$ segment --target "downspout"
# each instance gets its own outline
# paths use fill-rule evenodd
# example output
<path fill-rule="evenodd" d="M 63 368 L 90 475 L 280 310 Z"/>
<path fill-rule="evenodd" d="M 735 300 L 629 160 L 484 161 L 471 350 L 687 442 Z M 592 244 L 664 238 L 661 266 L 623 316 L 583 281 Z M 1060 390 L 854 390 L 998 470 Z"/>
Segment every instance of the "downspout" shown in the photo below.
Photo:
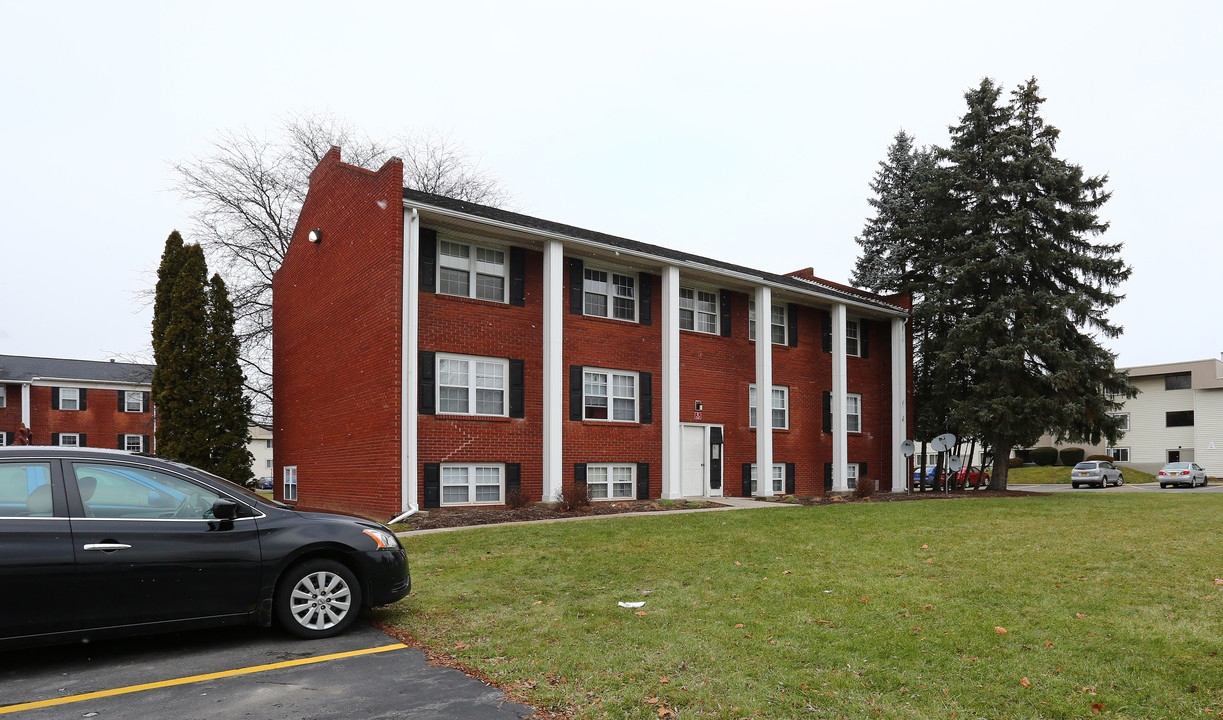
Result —
<path fill-rule="evenodd" d="M 401 311 L 402 315 L 400 379 L 400 410 L 401 446 L 400 450 L 401 486 L 401 514 L 390 520 L 387 524 L 399 523 L 418 512 L 415 472 L 417 443 L 416 410 L 417 369 L 415 365 L 418 348 L 418 308 L 416 291 L 411 280 L 413 273 L 419 272 L 419 214 L 417 208 L 411 208 L 407 210 L 403 246 Z"/>

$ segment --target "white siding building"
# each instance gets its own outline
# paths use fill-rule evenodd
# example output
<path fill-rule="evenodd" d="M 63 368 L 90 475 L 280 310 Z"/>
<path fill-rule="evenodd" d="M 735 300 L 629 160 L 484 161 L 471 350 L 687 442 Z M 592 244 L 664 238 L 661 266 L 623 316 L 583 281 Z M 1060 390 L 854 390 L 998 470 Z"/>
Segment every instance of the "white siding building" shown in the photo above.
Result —
<path fill-rule="evenodd" d="M 1132 386 L 1140 392 L 1137 397 L 1126 400 L 1121 412 L 1128 415 L 1129 429 L 1117 443 L 1105 451 L 1120 462 L 1148 472 L 1157 470 L 1168 462 L 1195 461 L 1213 476 L 1223 476 L 1223 360 L 1210 359 L 1198 361 L 1171 363 L 1127 368 Z"/>
<path fill-rule="evenodd" d="M 270 478 L 273 474 L 273 435 L 271 430 L 258 425 L 249 426 L 251 440 L 248 444 L 248 449 L 252 456 L 252 473 L 257 479 Z"/>

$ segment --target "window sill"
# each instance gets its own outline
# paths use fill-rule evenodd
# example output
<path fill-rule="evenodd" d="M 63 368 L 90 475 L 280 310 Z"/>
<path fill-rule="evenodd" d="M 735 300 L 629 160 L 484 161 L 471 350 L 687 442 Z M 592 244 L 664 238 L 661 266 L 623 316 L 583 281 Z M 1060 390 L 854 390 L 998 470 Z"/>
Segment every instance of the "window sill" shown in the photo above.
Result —
<path fill-rule="evenodd" d="M 437 413 L 431 416 L 427 415 L 425 417 L 433 417 L 445 420 L 469 421 L 503 423 L 507 423 L 516 418 L 512 418 L 504 416 L 471 415 L 461 414 Z"/>
<path fill-rule="evenodd" d="M 604 323 L 612 323 L 620 326 L 627 325 L 637 325 L 643 327 L 648 327 L 641 323 L 638 319 L 629 320 L 583 314 L 581 317 L 588 320 Z"/>
<path fill-rule="evenodd" d="M 486 306 L 501 307 L 515 307 L 507 301 L 495 301 L 452 295 L 439 292 L 434 292 L 420 291 L 425 294 L 434 296 L 439 299 L 443 299 L 449 301 Z"/>
<path fill-rule="evenodd" d="M 775 433 L 789 434 L 792 430 L 789 428 L 774 428 L 771 430 Z M 753 427 L 749 427 L 749 432 L 756 432 L 757 428 Z"/>
<path fill-rule="evenodd" d="M 644 428 L 652 425 L 634 421 L 616 421 L 594 420 L 583 420 L 579 422 L 584 426 L 620 428 Z"/>

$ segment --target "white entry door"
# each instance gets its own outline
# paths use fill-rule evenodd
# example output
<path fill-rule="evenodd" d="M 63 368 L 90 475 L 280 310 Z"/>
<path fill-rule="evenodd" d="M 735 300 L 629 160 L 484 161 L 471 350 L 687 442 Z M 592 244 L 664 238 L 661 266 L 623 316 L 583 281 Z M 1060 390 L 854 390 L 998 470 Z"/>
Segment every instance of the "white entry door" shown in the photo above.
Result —
<path fill-rule="evenodd" d="M 697 497 L 706 495 L 707 483 L 707 463 L 706 454 L 708 445 L 706 441 L 706 426 L 686 425 L 682 427 L 682 463 L 681 492 L 683 497 Z"/>

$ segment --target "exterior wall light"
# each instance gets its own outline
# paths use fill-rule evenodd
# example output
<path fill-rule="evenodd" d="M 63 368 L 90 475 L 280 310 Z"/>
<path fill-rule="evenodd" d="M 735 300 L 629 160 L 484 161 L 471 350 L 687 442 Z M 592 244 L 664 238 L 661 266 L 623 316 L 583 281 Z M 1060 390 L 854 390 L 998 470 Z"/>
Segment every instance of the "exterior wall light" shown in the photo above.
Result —
<path fill-rule="evenodd" d="M 322 238 L 322 233 L 321 229 L 314 229 L 308 232 L 308 240 L 313 243 L 320 243 Z"/>

